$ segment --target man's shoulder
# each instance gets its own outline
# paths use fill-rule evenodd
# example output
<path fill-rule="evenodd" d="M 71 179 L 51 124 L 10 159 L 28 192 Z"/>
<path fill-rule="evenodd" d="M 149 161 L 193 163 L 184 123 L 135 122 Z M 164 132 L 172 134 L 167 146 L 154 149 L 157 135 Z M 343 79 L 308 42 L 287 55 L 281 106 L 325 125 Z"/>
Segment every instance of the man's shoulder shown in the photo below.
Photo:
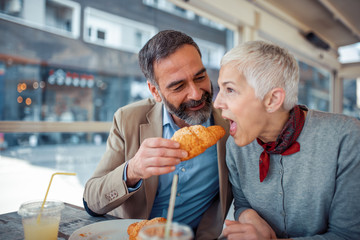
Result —
<path fill-rule="evenodd" d="M 139 124 L 144 124 L 155 119 L 161 118 L 162 108 L 162 104 L 157 102 L 153 99 L 149 98 L 150 99 L 144 99 L 127 105 L 118 109 L 114 114 L 114 121 L 118 124 L 122 125 L 123 124 L 129 125 L 130 124 L 138 125 Z"/>
<path fill-rule="evenodd" d="M 155 100 L 156 99 L 151 98 L 147 98 L 145 99 L 144 99 L 131 103 L 120 108 L 118 109 L 120 110 L 127 111 L 125 110 L 136 108 L 151 108 L 155 105 L 158 104 Z"/>
<path fill-rule="evenodd" d="M 151 98 L 147 98 L 136 102 L 131 103 L 120 108 L 116 111 L 115 115 L 119 115 L 138 114 L 145 114 L 155 107 L 156 106 L 160 104 L 161 106 L 161 104 L 156 102 L 155 100 Z"/>

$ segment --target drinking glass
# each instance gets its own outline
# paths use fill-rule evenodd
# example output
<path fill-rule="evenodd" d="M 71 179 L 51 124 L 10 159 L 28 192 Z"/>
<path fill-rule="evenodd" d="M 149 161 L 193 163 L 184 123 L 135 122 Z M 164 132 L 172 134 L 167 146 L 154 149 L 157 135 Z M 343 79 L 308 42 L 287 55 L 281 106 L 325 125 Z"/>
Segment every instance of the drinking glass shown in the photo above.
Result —
<path fill-rule="evenodd" d="M 61 216 L 61 211 L 64 207 L 64 203 L 60 201 L 46 201 L 42 208 L 43 201 L 33 201 L 31 202 L 27 202 L 22 204 L 18 210 L 18 214 L 22 216 L 22 220 L 24 231 L 24 236 L 25 240 L 38 240 L 42 239 L 53 240 L 57 240 L 58 234 L 59 225 Z"/>

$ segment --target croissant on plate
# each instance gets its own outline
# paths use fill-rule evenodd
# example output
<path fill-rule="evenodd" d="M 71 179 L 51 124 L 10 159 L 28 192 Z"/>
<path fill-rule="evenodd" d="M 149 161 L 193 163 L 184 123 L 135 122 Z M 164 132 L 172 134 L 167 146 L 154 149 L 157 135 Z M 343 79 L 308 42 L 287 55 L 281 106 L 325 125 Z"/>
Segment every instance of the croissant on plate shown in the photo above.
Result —
<path fill-rule="evenodd" d="M 142 227 L 158 223 L 164 223 L 166 222 L 166 218 L 161 217 L 157 217 L 150 220 L 144 220 L 130 224 L 127 229 L 127 232 L 129 236 L 129 240 L 138 240 L 138 234 Z"/>
<path fill-rule="evenodd" d="M 176 141 L 180 143 L 180 148 L 188 152 L 188 156 L 180 160 L 185 161 L 194 157 L 204 152 L 205 150 L 213 145 L 225 135 L 225 129 L 222 127 L 217 125 L 208 127 L 207 128 L 203 126 L 199 125 L 192 125 L 194 126 L 186 127 L 182 128 L 175 132 L 171 139 Z"/>

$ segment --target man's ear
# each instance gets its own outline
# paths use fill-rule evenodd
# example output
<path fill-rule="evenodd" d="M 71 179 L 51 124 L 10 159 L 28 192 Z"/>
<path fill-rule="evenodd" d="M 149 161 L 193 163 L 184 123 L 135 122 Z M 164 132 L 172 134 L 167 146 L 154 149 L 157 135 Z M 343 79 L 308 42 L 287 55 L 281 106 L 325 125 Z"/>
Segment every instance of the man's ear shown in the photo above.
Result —
<path fill-rule="evenodd" d="M 151 81 L 147 81 L 148 87 L 155 100 L 158 102 L 161 102 L 162 100 L 157 88 L 155 88 L 157 87 L 149 82 Z"/>
<path fill-rule="evenodd" d="M 269 93 L 265 95 L 264 100 L 265 108 L 267 112 L 271 113 L 276 111 L 282 107 L 285 99 L 285 94 L 286 96 L 285 90 L 282 88 L 273 88 Z"/>

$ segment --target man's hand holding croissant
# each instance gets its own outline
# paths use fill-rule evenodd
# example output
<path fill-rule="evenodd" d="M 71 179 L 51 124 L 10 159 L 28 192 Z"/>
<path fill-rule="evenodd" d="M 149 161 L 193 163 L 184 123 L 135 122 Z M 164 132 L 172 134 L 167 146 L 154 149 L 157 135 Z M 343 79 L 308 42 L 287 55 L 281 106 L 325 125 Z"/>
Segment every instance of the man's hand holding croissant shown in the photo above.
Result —
<path fill-rule="evenodd" d="M 149 138 L 144 140 L 135 156 L 129 161 L 127 171 L 127 186 L 131 187 L 136 185 L 136 183 L 142 179 L 146 179 L 154 175 L 160 175 L 169 173 L 175 170 L 175 166 L 180 163 L 180 159 L 185 157 L 188 155 L 186 151 L 180 149 L 180 144 L 176 142 L 169 139 L 159 138 Z"/>
<path fill-rule="evenodd" d="M 169 173 L 175 170 L 175 166 L 181 162 L 192 158 L 204 152 L 208 148 L 214 144 L 225 135 L 225 130 L 220 126 L 211 126 L 207 128 L 200 125 L 193 125 L 195 126 L 185 127 L 175 132 L 175 133 L 171 139 L 157 138 L 150 138 L 145 140 L 141 145 L 137 153 L 129 162 L 127 170 L 127 185 L 130 187 L 135 185 L 141 179 L 146 179 L 154 175 L 160 175 Z"/>

